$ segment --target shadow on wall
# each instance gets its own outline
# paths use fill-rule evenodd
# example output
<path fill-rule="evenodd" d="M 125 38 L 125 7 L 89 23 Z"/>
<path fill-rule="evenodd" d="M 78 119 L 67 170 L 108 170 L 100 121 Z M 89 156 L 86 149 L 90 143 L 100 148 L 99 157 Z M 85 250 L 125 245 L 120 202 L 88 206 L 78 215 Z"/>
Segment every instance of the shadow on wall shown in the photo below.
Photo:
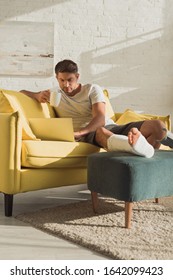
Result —
<path fill-rule="evenodd" d="M 8 0 L 4 1 L 0 0 L 0 19 L 1 21 L 9 19 L 13 17 L 18 16 L 25 14 L 30 13 L 34 11 L 40 10 L 44 8 L 59 4 L 69 1 L 70 0 L 54 0 L 50 1 L 50 0 L 37 1 L 33 0 L 12 0 L 14 1 Z"/>
<path fill-rule="evenodd" d="M 85 53 L 81 54 L 80 61 L 81 68 L 83 72 L 82 76 L 85 82 L 93 82 L 107 88 L 111 94 L 112 103 L 115 111 L 117 106 L 119 110 L 124 110 L 128 107 L 131 107 L 132 109 L 158 113 L 158 111 L 168 114 L 172 112 L 173 102 L 172 94 L 173 90 L 173 51 L 172 47 L 173 43 L 173 0 L 164 0 L 164 8 L 162 8 L 162 18 L 157 18 L 159 28 L 150 31 L 136 36 L 95 49 Z"/>
<path fill-rule="evenodd" d="M 172 103 L 172 95 L 168 92 L 173 89 L 173 66 L 173 56 L 172 45 L 169 40 L 173 41 L 168 31 L 169 37 L 167 37 L 163 29 L 158 29 L 151 32 L 145 33 L 138 36 L 132 37 L 127 40 L 122 41 L 99 48 L 96 50 L 90 51 L 81 55 L 81 62 L 80 60 L 81 67 L 85 73 L 81 73 L 86 81 L 94 82 L 104 87 L 112 88 L 114 92 L 113 98 L 116 98 L 116 103 L 122 103 L 122 93 L 123 95 L 123 102 L 128 104 L 130 99 L 134 106 L 141 102 L 144 106 L 155 102 L 155 105 L 161 104 L 164 105 Z M 162 99 L 165 92 L 166 100 Z"/>

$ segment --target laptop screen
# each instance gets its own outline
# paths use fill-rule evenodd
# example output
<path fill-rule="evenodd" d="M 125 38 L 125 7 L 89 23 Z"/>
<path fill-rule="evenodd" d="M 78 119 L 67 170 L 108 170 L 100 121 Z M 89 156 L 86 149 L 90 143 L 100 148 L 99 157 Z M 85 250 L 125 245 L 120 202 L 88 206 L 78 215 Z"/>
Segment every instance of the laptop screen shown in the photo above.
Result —
<path fill-rule="evenodd" d="M 33 132 L 36 136 L 38 138 L 42 140 L 65 141 L 75 142 L 74 136 L 73 123 L 71 118 L 29 118 L 29 124 Z"/>

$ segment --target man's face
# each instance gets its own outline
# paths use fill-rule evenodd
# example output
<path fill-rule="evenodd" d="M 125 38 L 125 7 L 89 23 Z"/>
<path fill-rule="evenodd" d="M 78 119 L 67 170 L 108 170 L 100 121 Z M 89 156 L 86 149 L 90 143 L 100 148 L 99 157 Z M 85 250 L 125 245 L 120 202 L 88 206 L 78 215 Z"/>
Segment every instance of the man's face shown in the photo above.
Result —
<path fill-rule="evenodd" d="M 60 87 L 64 92 L 68 94 L 69 92 L 69 94 L 73 92 L 78 86 L 78 82 L 79 74 L 77 73 L 65 73 L 67 72 L 63 73 L 59 72 L 60 73 L 56 74 L 56 77 L 58 81 Z"/>

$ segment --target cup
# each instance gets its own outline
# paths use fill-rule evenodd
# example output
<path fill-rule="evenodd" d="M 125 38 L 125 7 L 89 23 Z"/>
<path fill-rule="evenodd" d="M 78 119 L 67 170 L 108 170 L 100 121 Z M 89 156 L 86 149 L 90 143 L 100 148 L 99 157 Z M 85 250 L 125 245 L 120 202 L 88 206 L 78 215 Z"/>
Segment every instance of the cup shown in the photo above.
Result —
<path fill-rule="evenodd" d="M 57 107 L 59 105 L 61 98 L 61 92 L 59 92 L 51 91 L 50 98 L 50 105 L 54 107 Z"/>

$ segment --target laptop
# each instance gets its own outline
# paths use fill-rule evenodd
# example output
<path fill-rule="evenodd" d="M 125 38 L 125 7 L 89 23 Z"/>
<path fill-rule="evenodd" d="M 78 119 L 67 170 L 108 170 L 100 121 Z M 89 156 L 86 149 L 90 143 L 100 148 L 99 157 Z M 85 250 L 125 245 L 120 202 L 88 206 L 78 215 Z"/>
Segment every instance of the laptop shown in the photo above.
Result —
<path fill-rule="evenodd" d="M 42 140 L 62 141 L 66 141 L 73 142 L 75 141 L 74 136 L 74 132 L 72 118 L 29 118 L 29 124 L 33 132 L 36 136 L 38 138 Z"/>

